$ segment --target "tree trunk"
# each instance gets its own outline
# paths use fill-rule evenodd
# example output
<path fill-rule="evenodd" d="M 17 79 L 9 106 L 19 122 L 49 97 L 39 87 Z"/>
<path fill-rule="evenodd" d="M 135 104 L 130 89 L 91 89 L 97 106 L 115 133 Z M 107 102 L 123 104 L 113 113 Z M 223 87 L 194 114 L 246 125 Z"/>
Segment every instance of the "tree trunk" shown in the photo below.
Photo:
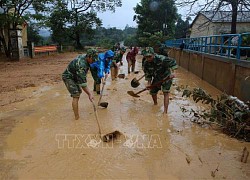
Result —
<path fill-rule="evenodd" d="M 232 3 L 232 15 L 231 30 L 231 34 L 236 34 L 236 30 L 237 16 L 237 3 Z"/>
<path fill-rule="evenodd" d="M 78 49 L 82 49 L 82 46 L 80 42 L 80 36 L 79 32 L 76 32 L 76 48 Z"/>
<path fill-rule="evenodd" d="M 82 49 L 82 46 L 80 42 L 80 34 L 78 28 L 77 30 L 78 24 L 78 19 L 79 21 L 78 17 L 79 19 L 78 14 L 79 13 L 76 8 L 75 13 L 75 36 L 76 40 L 75 38 L 76 42 L 76 48 L 78 49 Z"/>
<path fill-rule="evenodd" d="M 2 28 L 0 31 L 1 32 L 0 37 L 0 42 L 2 43 L 6 57 L 9 58 L 10 58 L 10 52 L 6 43 L 3 33 Z"/>

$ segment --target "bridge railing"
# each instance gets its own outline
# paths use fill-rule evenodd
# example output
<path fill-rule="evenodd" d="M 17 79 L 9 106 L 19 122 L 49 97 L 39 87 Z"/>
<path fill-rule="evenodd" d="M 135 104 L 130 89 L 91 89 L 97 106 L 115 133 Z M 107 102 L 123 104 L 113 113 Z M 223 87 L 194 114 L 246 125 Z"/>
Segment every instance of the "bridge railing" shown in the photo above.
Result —
<path fill-rule="evenodd" d="M 164 44 L 168 47 L 174 47 L 184 49 L 190 51 L 196 51 L 202 53 L 212 54 L 215 55 L 224 56 L 237 59 L 240 60 L 250 60 L 250 31 L 249 33 L 237 34 L 228 34 L 218 35 L 206 36 L 191 38 L 186 38 L 171 40 L 167 40 Z"/>

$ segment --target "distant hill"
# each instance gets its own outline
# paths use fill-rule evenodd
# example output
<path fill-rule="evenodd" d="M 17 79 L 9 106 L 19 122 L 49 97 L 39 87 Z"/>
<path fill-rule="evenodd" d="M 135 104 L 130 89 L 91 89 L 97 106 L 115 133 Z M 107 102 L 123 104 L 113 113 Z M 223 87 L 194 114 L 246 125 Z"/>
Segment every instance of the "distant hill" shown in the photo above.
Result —
<path fill-rule="evenodd" d="M 39 35 L 43 37 L 49 37 L 51 35 L 49 30 L 47 29 L 40 29 L 39 31 Z"/>

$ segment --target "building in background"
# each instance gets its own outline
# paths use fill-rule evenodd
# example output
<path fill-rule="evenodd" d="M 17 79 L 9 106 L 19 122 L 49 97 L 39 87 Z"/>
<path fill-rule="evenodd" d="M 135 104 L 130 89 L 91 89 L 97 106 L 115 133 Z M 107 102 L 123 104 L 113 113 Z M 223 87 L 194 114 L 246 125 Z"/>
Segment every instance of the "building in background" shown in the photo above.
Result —
<path fill-rule="evenodd" d="M 215 35 L 226 34 L 230 34 L 231 31 L 232 13 L 231 11 L 217 11 L 219 12 L 211 11 L 200 11 L 193 21 L 190 27 L 191 33 L 190 31 L 190 36 L 191 38 L 195 37 L 206 36 Z M 248 11 L 241 11 L 243 12 L 238 12 L 237 17 L 237 33 L 239 33 L 250 32 L 250 12 Z"/>

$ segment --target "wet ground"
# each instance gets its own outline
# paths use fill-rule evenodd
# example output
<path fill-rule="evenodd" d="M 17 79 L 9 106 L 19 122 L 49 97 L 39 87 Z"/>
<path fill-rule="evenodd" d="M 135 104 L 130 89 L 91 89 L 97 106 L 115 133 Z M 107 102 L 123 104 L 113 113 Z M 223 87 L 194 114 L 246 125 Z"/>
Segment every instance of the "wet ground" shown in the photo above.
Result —
<path fill-rule="evenodd" d="M 12 103 L 1 107 L 0 114 L 0 179 L 59 179 L 108 178 L 119 179 L 123 178 L 146 179 L 156 179 L 160 178 L 171 179 L 250 179 L 250 162 L 242 163 L 240 160 L 244 146 L 250 149 L 250 144 L 229 137 L 214 129 L 193 124 L 180 110 L 180 106 L 198 108 L 192 100 L 182 98 L 180 93 L 172 86 L 169 110 L 168 115 L 163 115 L 163 94 L 158 95 L 158 105 L 153 105 L 152 100 L 148 92 L 141 93 L 139 98 L 132 97 L 127 94 L 128 90 L 138 91 L 145 87 L 145 82 L 141 79 L 141 84 L 137 89 L 133 89 L 129 84 L 134 77 L 140 77 L 143 73 L 127 75 L 126 64 L 121 68 L 120 73 L 126 73 L 126 78 L 113 81 L 109 78 L 105 88 L 102 100 L 109 103 L 108 109 L 98 108 L 98 115 L 101 125 L 104 134 L 117 130 L 122 134 L 114 141 L 107 143 L 101 142 L 98 135 L 98 129 L 92 105 L 84 93 L 80 99 L 80 120 L 74 120 L 71 104 L 71 99 L 63 83 L 52 85 L 36 87 L 30 87 L 23 89 L 21 93 L 30 94 L 30 97 L 20 102 Z M 175 81 L 175 85 L 188 85 L 194 87 L 201 87 L 214 96 L 220 93 L 217 89 L 181 68 L 176 71 L 177 77 Z M 93 81 L 89 73 L 88 85 L 92 88 Z M 137 71 L 142 66 L 138 61 Z M 95 95 L 95 103 L 100 96 Z"/>

